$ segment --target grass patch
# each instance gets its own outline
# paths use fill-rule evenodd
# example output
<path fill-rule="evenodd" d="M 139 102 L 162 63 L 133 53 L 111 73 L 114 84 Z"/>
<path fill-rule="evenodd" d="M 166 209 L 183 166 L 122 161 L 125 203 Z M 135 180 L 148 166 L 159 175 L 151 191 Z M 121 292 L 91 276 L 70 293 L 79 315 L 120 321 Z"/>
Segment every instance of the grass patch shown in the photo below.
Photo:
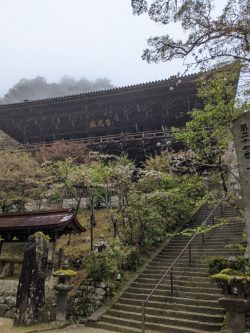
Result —
<path fill-rule="evenodd" d="M 79 213 L 77 217 L 82 226 L 84 226 L 87 230 L 85 233 L 73 235 L 69 236 L 70 235 L 63 235 L 57 243 L 57 251 L 61 247 L 63 248 L 65 253 L 66 257 L 78 257 L 86 255 L 90 252 L 90 228 L 89 224 L 90 216 L 88 211 L 84 210 Z M 96 221 L 96 225 L 93 230 L 93 234 L 94 244 L 102 236 L 104 236 L 104 239 L 108 242 L 113 238 L 112 233 L 111 226 L 108 221 L 107 214 L 107 209 L 102 208 L 96 210 L 95 215 Z"/>
<path fill-rule="evenodd" d="M 13 327 L 13 320 L 4 318 L 1 318 L 0 321 L 0 333 L 27 333 L 45 331 L 50 330 L 54 328 L 55 329 L 56 328 L 55 325 L 45 323 L 34 325 L 23 327 Z"/>

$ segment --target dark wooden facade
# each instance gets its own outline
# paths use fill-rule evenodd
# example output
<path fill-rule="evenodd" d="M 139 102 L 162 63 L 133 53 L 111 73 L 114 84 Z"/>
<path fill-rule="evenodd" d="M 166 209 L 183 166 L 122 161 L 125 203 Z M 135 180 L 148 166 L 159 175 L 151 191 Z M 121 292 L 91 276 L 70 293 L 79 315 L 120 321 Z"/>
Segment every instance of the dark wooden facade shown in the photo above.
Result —
<path fill-rule="evenodd" d="M 28 101 L 21 103 L 0 105 L 0 118 L 1 116 L 0 128 L 9 135 L 21 143 L 36 143 L 49 142 L 62 139 L 66 140 L 122 134 L 162 130 L 162 128 L 183 127 L 188 117 L 187 114 L 196 104 L 196 87 L 195 80 L 198 75 L 190 75 L 182 77 L 172 77 L 167 80 L 159 81 L 121 88 L 117 88 L 103 91 L 49 99 L 33 101 Z"/>

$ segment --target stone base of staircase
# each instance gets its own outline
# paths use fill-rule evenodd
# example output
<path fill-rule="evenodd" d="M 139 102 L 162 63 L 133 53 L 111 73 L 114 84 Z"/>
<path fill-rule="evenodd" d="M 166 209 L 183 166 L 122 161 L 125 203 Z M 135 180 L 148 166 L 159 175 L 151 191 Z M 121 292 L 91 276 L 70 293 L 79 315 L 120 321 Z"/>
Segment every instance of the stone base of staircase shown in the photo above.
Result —
<path fill-rule="evenodd" d="M 204 246 L 200 235 L 195 239 L 191 247 L 192 258 L 190 267 L 188 251 L 182 257 L 176 265 L 173 271 L 174 281 L 173 297 L 170 296 L 170 276 L 166 277 L 152 296 L 147 304 L 145 311 L 146 324 L 145 324 L 146 332 L 185 333 L 200 333 L 217 332 L 221 330 L 224 318 L 224 309 L 218 304 L 218 299 L 221 295 L 221 290 L 211 280 L 208 275 L 208 258 L 215 256 L 236 256 L 242 254 L 238 250 L 225 247 L 226 245 L 239 242 L 242 238 L 244 224 L 233 218 L 236 214 L 234 210 L 224 206 L 222 211 L 218 209 L 217 216 L 221 215 L 232 218 L 231 222 L 216 229 L 205 235 L 205 241 Z M 159 252 L 150 263 L 136 278 L 100 319 L 96 322 L 88 321 L 88 326 L 119 332 L 137 333 L 141 332 L 141 309 L 142 301 L 145 300 L 171 264 L 188 242 L 188 237 L 176 236 L 164 247 Z M 200 223 L 205 219 L 209 212 L 208 207 L 204 207 L 195 216 L 196 225 Z"/>

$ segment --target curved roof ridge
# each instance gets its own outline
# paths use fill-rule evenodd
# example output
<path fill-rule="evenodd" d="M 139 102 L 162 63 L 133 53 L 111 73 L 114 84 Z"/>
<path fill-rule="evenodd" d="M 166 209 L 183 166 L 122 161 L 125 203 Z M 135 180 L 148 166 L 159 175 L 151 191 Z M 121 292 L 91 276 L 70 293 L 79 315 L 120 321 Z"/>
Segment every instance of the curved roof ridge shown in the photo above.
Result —
<path fill-rule="evenodd" d="M 183 76 L 171 75 L 169 78 L 165 79 L 158 80 L 141 83 L 132 84 L 130 85 L 122 86 L 111 88 L 92 91 L 85 92 L 81 93 L 66 95 L 50 97 L 30 100 L 26 99 L 20 102 L 8 103 L 0 104 L 0 108 L 2 106 L 17 105 L 31 103 L 37 103 L 49 101 L 53 101 L 59 99 L 66 99 L 68 98 L 85 96 L 97 94 L 109 92 L 113 92 L 134 88 L 143 87 L 147 85 L 166 83 L 174 79 L 189 78 L 187 77 L 195 76 L 201 72 L 195 72 L 197 73 L 193 73 L 182 75 Z"/>
<path fill-rule="evenodd" d="M 0 219 L 1 217 L 10 216 L 18 216 L 35 215 L 41 215 L 54 214 L 65 213 L 74 214 L 74 209 L 70 208 L 57 208 L 59 209 L 45 210 L 39 210 L 29 211 L 15 212 L 1 213 L 0 215 Z"/>

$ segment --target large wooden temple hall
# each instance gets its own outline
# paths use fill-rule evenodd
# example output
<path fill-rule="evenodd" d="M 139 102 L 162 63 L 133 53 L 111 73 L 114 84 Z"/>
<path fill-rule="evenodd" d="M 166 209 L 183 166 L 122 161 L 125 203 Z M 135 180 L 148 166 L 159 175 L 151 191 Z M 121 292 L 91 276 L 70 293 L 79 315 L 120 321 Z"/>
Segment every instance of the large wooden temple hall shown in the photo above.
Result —
<path fill-rule="evenodd" d="M 147 83 L 101 91 L 34 101 L 25 101 L 20 103 L 0 105 L 0 129 L 20 143 L 25 144 L 34 144 L 49 143 L 60 140 L 81 140 L 92 149 L 112 153 L 124 151 L 133 156 L 140 148 L 149 153 L 161 148 L 167 139 L 167 132 L 172 126 L 183 127 L 188 118 L 188 112 L 197 106 L 196 89 L 196 82 L 197 74 L 180 77 L 173 76 L 166 80 Z"/>

